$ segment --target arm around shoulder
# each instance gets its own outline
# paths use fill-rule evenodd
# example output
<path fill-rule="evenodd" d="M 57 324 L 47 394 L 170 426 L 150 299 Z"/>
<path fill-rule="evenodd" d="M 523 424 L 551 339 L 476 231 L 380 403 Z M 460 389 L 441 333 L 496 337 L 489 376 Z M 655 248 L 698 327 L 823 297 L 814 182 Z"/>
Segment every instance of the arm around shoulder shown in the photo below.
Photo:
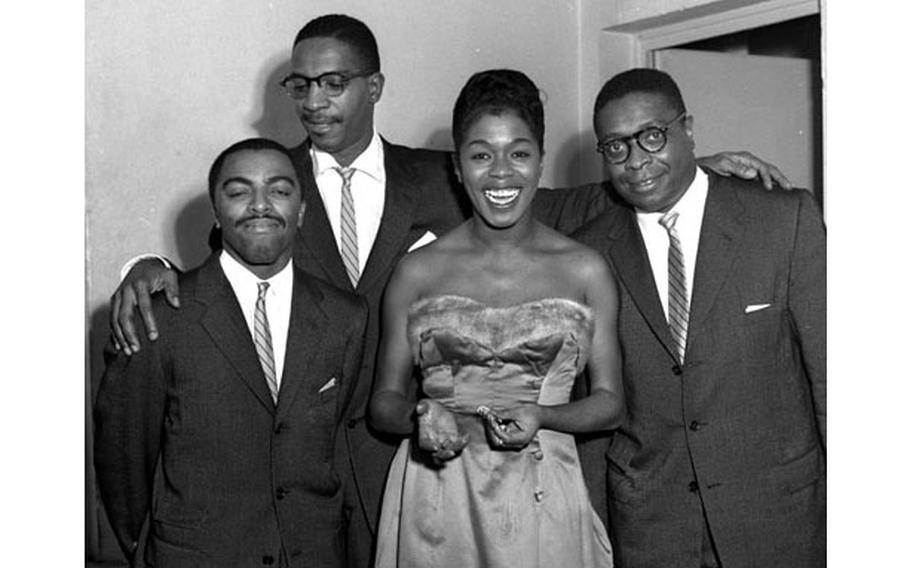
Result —
<path fill-rule="evenodd" d="M 157 323 L 151 308 L 151 297 L 156 291 L 164 290 L 167 302 L 174 308 L 179 308 L 179 290 L 177 272 L 161 257 L 153 256 L 142 258 L 131 267 L 112 296 L 110 320 L 113 344 L 117 349 L 122 350 L 128 355 L 137 352 L 140 348 L 139 334 L 135 328 L 133 321 L 137 310 L 142 319 L 149 339 L 153 341 L 158 337 Z"/>

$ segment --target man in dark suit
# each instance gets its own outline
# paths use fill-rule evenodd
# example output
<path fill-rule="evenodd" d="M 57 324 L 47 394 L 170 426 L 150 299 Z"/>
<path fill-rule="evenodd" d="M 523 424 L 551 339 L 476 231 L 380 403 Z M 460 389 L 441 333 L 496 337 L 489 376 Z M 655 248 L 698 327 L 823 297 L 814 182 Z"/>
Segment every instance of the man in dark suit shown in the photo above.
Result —
<path fill-rule="evenodd" d="M 587 470 L 606 467 L 610 528 L 618 567 L 787 566 L 817 567 L 825 565 L 826 447 L 825 231 L 817 206 L 808 191 L 763 191 L 756 183 L 721 177 L 696 168 L 692 122 L 675 82 L 665 73 L 650 69 L 636 69 L 616 75 L 603 86 L 595 105 L 595 129 L 612 184 L 626 205 L 612 208 L 572 236 L 602 252 L 612 265 L 621 285 L 619 328 L 623 353 L 627 418 L 609 441 L 606 460 L 585 463 Z"/>
<path fill-rule="evenodd" d="M 336 437 L 359 374 L 368 311 L 364 300 L 306 274 L 291 263 L 293 239 L 302 218 L 301 192 L 290 154 L 280 144 L 264 139 L 248 139 L 225 150 L 213 164 L 208 187 L 223 246 L 199 267 L 180 276 L 183 308 L 174 311 L 155 301 L 154 311 L 163 336 L 131 356 L 111 351 L 95 406 L 95 462 L 102 498 L 118 540 L 133 566 L 144 560 L 152 566 L 216 567 L 261 565 L 341 567 L 345 562 L 342 484 L 335 463 Z M 139 544 L 144 525 L 148 535 L 143 555 Z"/>
<path fill-rule="evenodd" d="M 295 264 L 319 278 L 366 298 L 370 311 L 362 371 L 346 417 L 340 451 L 349 523 L 348 544 L 350 566 L 370 566 L 385 476 L 398 440 L 385 438 L 365 422 L 378 344 L 381 297 L 396 262 L 408 251 L 455 227 L 470 214 L 470 207 L 453 173 L 449 153 L 393 145 L 378 136 L 373 123 L 374 106 L 381 100 L 384 84 L 375 37 L 364 23 L 344 15 L 326 15 L 311 20 L 297 33 L 292 53 L 291 72 L 282 82 L 309 137 L 303 144 L 291 150 L 303 188 L 306 211 L 294 248 Z M 133 268 L 113 296 L 111 323 L 116 344 L 130 354 L 137 349 L 132 315 L 138 302 L 150 339 L 159 336 L 152 313 L 144 309 L 150 290 L 163 289 L 170 304 L 178 305 L 174 271 L 164 271 L 158 261 L 142 261 Z M 580 188 L 539 191 L 533 203 L 536 217 L 563 232 L 572 231 L 610 205 L 602 184 L 589 184 Z M 738 175 L 779 174 L 775 169 L 747 154 L 723 154 L 707 159 L 713 168 Z"/>

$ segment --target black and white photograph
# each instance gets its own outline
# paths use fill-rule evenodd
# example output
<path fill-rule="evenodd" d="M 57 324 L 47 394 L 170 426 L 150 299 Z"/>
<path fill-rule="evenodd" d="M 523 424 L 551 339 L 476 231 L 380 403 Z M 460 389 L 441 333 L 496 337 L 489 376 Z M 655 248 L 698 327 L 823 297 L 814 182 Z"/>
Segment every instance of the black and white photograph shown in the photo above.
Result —
<path fill-rule="evenodd" d="M 35 43 L 34 62 L 17 62 L 16 101 L 9 104 L 15 141 L 29 159 L 10 158 L 22 188 L 46 183 L 56 190 L 27 197 L 67 219 L 35 250 L 27 229 L 13 225 L 4 294 L 14 313 L 10 400 L 23 400 L 4 420 L 14 457 L 10 462 L 16 565 L 119 567 L 536 568 L 708 568 L 900 565 L 901 522 L 880 510 L 904 511 L 903 470 L 893 463 L 905 413 L 896 357 L 906 348 L 900 267 L 904 202 L 898 153 L 908 118 L 891 56 L 903 49 L 894 13 L 871 6 L 846 13 L 824 0 L 431 0 L 87 1 L 65 13 L 39 9 L 7 41 L 7 59 Z"/>

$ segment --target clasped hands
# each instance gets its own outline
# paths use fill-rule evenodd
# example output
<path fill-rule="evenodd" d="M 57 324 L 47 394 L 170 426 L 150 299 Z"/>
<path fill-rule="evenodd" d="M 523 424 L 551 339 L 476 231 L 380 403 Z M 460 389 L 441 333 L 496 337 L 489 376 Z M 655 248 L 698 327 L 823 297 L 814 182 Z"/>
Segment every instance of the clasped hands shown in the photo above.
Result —
<path fill-rule="evenodd" d="M 470 435 L 460 433 L 453 413 L 433 399 L 423 399 L 415 406 L 418 419 L 418 446 L 429 453 L 438 465 L 459 455 L 469 441 Z M 518 450 L 524 447 L 532 440 L 540 426 L 540 407 L 535 404 L 523 404 L 512 409 L 495 412 L 485 406 L 478 407 L 477 413 L 483 420 L 486 436 L 491 447 L 495 449 L 508 450 Z"/>

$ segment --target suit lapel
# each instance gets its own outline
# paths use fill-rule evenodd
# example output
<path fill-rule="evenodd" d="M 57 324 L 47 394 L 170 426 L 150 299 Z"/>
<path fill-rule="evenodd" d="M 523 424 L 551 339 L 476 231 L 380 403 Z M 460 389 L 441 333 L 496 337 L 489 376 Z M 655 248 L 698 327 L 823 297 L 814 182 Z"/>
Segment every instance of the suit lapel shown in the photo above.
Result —
<path fill-rule="evenodd" d="M 689 322 L 689 344 L 698 337 L 697 331 L 705 322 L 724 282 L 729 276 L 741 245 L 744 226 L 741 217 L 745 210 L 738 198 L 735 190 L 722 178 L 709 173 L 710 181 L 700 233 Z"/>
<path fill-rule="evenodd" d="M 305 209 L 302 227 L 298 229 L 295 244 L 303 254 L 294 257 L 307 259 L 300 267 L 314 274 L 319 275 L 341 289 L 352 291 L 353 288 L 345 270 L 328 216 L 313 174 L 313 166 L 309 151 L 309 144 L 305 142 L 292 150 L 301 184 L 305 205 Z M 308 264 L 315 261 L 318 271 Z"/>
<path fill-rule="evenodd" d="M 617 276 L 623 283 L 634 303 L 652 331 L 667 351 L 676 359 L 677 356 L 657 290 L 644 244 L 632 209 L 625 206 L 617 206 L 611 209 L 612 214 L 608 224 L 608 237 L 610 241 L 608 252 L 614 265 Z"/>
<path fill-rule="evenodd" d="M 395 260 L 401 251 L 402 244 L 411 230 L 416 189 L 413 182 L 413 177 L 405 165 L 405 161 L 395 158 L 395 148 L 383 140 L 385 172 L 386 172 L 385 203 L 379 230 L 358 285 L 358 290 L 364 290 L 376 285 L 386 270 Z"/>
<path fill-rule="evenodd" d="M 312 361 L 322 350 L 325 329 L 328 322 L 328 316 L 322 308 L 323 295 L 314 287 L 310 286 L 301 273 L 295 269 L 293 285 L 293 292 L 285 360 L 278 400 L 278 419 L 287 413 L 297 397 L 306 395 L 299 392 L 304 387 L 306 377 L 310 377 L 314 380 L 323 380 L 328 378 L 314 375 L 311 368 Z"/>
<path fill-rule="evenodd" d="M 217 254 L 213 254 L 200 270 L 198 287 L 196 297 L 205 307 L 200 323 L 237 374 L 263 406 L 274 413 L 274 405 L 246 322 L 240 306 L 232 289 L 220 266 Z"/>

